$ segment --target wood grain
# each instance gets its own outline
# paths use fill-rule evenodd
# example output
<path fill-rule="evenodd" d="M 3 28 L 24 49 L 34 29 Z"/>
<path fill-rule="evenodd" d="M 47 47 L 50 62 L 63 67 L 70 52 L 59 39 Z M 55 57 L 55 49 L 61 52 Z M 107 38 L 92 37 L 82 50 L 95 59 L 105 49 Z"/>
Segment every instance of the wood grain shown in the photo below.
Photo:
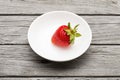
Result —
<path fill-rule="evenodd" d="M 30 45 L 0 45 L 0 76 L 89 76 L 119 76 L 120 74 L 120 46 L 116 46 L 114 45 L 110 46 L 104 45 L 91 45 L 91 46 L 86 53 L 77 59 L 69 62 L 59 63 L 51 62 L 43 59 L 33 52 L 29 46 Z"/>
<path fill-rule="evenodd" d="M 49 11 L 60 10 L 65 10 L 80 14 L 120 14 L 120 0 L 0 0 L 0 14 L 39 14 L 44 13 Z"/>
<path fill-rule="evenodd" d="M 113 78 L 108 78 L 110 77 L 105 78 L 101 78 L 101 77 L 96 78 L 92 77 L 94 78 L 90 78 L 88 77 L 89 78 L 83 77 L 74 77 L 76 78 L 72 77 L 65 78 L 59 77 L 61 78 L 57 77 L 53 78 L 55 77 L 52 78 L 48 77 L 44 78 L 41 78 L 37 77 L 39 78 L 0 78 L 0 80 L 120 80 L 120 78 L 119 77 L 115 78 L 117 77 Z"/>
<path fill-rule="evenodd" d="M 92 30 L 93 36 L 92 44 L 120 44 L 120 16 L 82 16 L 89 24 Z M 28 44 L 27 37 L 27 33 L 29 26 L 31 23 L 37 16 L 0 16 L 0 44 Z"/>
<path fill-rule="evenodd" d="M 0 0 L 0 80 L 120 80 L 120 26 L 120 0 Z M 74 60 L 69 62 L 59 63 L 49 61 L 44 59 L 39 56 L 34 52 L 32 50 L 28 44 L 27 37 L 27 33 L 29 26 L 34 19 L 40 14 L 51 11 L 55 11 L 53 10 L 65 10 L 73 12 L 80 15 L 89 15 L 87 16 L 82 16 L 89 24 L 92 30 L 93 36 L 92 44 L 85 54 L 78 58 Z"/>

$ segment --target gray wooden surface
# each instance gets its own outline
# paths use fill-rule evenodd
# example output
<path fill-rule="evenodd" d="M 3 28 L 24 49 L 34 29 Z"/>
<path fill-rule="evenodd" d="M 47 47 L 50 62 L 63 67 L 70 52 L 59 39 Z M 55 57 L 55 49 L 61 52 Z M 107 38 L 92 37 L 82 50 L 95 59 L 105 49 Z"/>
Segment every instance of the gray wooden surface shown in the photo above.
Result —
<path fill-rule="evenodd" d="M 92 44 L 120 44 L 120 16 L 82 16 L 90 25 L 92 30 L 93 36 Z M 31 23 L 37 16 L 0 16 L 0 44 L 28 44 L 27 39 L 27 33 L 29 26 Z"/>
<path fill-rule="evenodd" d="M 0 80 L 120 80 L 120 0 L 0 0 Z M 89 24 L 92 30 L 93 38 L 92 42 L 90 47 L 85 54 L 78 58 L 74 60 L 69 62 L 59 63 L 48 61 L 42 58 L 33 52 L 28 43 L 27 38 L 27 33 L 29 26 L 34 19 L 38 16 L 44 13 L 49 11 L 53 11 L 54 10 L 65 10 L 73 12 L 84 18 Z"/>
<path fill-rule="evenodd" d="M 120 53 L 119 55 L 120 50 L 120 46 L 119 46 L 111 45 L 113 46 L 105 45 L 91 45 L 91 46 L 86 53 L 77 59 L 69 62 L 59 63 L 57 63 L 45 60 L 33 52 L 29 46 L 30 45 L 1 45 L 0 48 L 0 70 L 0 76 L 119 76 L 120 74 L 120 64 L 119 66 L 120 60 Z"/>
<path fill-rule="evenodd" d="M 119 14 L 120 12 L 120 0 L 0 0 L 0 14 L 38 14 L 46 12 L 53 10 L 64 10 L 71 11 L 75 13 L 82 14 Z"/>

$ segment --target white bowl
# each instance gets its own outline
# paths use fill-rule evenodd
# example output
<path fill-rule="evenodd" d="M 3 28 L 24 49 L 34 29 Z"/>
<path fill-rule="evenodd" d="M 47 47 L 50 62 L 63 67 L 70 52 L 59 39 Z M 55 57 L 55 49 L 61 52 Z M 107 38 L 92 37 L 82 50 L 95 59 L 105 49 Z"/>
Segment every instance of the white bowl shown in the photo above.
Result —
<path fill-rule="evenodd" d="M 40 16 L 32 22 L 28 31 L 28 40 L 30 45 L 33 50 L 34 51 L 39 55 L 44 58 L 52 61 L 61 62 L 72 60 L 78 57 L 84 53 L 89 47 L 91 42 L 92 37 L 92 33 L 90 28 L 86 21 L 81 17 L 71 12 L 65 11 L 51 11 L 53 12 L 49 12 L 44 14 Z M 63 25 L 67 25 L 68 22 L 70 22 L 73 28 L 76 24 L 79 24 L 78 31 L 79 32 L 83 35 L 82 36 L 78 38 L 76 38 L 75 42 L 71 47 L 67 48 L 62 48 L 54 46 L 51 42 L 51 38 L 54 33 L 59 26 Z"/>

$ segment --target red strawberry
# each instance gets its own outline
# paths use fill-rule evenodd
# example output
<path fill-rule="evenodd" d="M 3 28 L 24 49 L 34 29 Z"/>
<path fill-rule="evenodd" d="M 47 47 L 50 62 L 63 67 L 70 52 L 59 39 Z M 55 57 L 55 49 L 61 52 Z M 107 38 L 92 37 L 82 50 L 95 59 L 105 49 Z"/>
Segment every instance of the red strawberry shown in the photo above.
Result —
<path fill-rule="evenodd" d="M 78 33 L 77 34 L 77 29 L 78 25 L 75 26 L 73 30 L 71 27 L 69 22 L 67 26 L 65 25 L 60 26 L 53 35 L 51 40 L 53 44 L 54 44 L 61 47 L 65 47 L 69 46 L 69 45 L 74 43 L 75 37 L 78 37 L 82 35 Z"/>

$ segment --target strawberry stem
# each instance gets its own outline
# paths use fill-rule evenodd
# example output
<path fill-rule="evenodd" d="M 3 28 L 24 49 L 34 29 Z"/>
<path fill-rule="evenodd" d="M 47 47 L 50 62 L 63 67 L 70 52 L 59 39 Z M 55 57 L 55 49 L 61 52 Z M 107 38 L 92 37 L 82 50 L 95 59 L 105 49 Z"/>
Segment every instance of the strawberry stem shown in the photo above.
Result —
<path fill-rule="evenodd" d="M 68 24 L 68 26 L 71 30 L 71 26 L 69 21 Z"/>
<path fill-rule="evenodd" d="M 68 24 L 69 29 L 65 29 L 65 30 L 68 36 L 69 34 L 70 38 L 70 44 L 73 44 L 75 40 L 75 37 L 80 37 L 81 35 L 81 34 L 77 32 L 77 28 L 79 25 L 78 23 L 72 30 L 71 25 L 69 21 Z"/>

